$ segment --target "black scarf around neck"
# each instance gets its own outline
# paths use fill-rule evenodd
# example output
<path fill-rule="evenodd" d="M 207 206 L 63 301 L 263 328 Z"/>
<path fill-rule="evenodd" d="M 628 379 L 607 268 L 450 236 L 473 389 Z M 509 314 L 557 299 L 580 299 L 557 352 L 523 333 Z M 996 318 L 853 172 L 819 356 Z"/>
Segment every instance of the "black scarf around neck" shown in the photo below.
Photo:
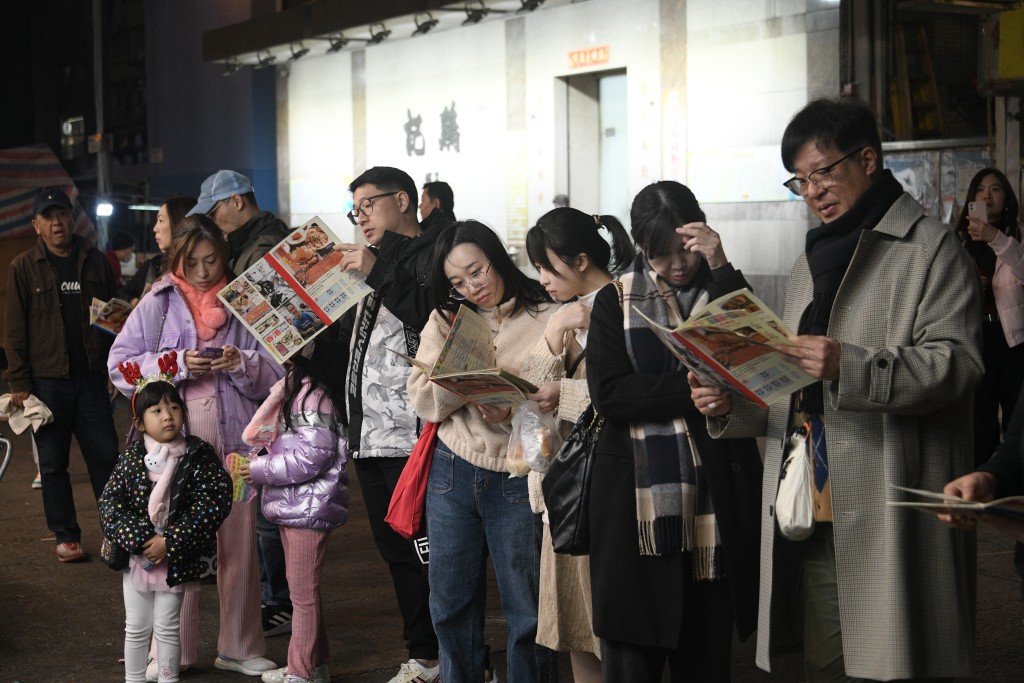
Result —
<path fill-rule="evenodd" d="M 807 232 L 805 251 L 813 283 L 813 296 L 811 302 L 802 315 L 798 328 L 798 335 L 826 335 L 835 298 L 863 231 L 873 229 L 903 193 L 903 187 L 887 168 L 849 210 L 830 223 L 823 223 Z M 796 402 L 795 409 L 820 416 L 824 411 L 822 382 L 804 388 Z"/>

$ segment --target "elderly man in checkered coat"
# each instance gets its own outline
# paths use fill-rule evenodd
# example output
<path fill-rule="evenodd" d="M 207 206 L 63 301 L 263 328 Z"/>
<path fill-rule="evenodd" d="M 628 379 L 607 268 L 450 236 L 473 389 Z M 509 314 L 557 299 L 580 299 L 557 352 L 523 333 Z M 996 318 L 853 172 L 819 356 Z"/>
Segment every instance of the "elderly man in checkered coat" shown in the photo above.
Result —
<path fill-rule="evenodd" d="M 815 100 L 795 115 L 782 138 L 782 159 L 794 176 L 785 185 L 807 203 L 821 223 L 807 232 L 805 249 L 790 274 L 784 320 L 798 335 L 783 350 L 808 374 L 819 381 L 766 409 L 709 387 L 693 386 L 693 400 L 708 418 L 711 434 L 721 437 L 768 435 L 764 473 L 757 665 L 769 671 L 771 654 L 781 645 L 802 641 L 807 681 L 881 680 L 968 677 L 974 672 L 974 535 L 944 526 L 934 516 L 885 504 L 899 494 L 890 485 L 935 491 L 972 468 L 971 394 L 983 372 L 980 341 L 980 291 L 972 266 L 950 229 L 930 218 L 882 164 L 881 143 L 872 111 L 853 98 Z M 783 539 L 773 515 L 787 436 L 800 427 L 809 432 L 808 455 L 813 465 L 813 533 L 799 541 Z"/>

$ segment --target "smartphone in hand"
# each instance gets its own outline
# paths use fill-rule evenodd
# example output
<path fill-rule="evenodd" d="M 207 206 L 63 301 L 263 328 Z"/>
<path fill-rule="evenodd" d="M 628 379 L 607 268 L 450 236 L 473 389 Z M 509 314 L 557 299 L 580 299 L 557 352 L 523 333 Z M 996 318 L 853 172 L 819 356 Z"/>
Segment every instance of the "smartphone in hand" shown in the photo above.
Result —
<path fill-rule="evenodd" d="M 968 216 L 971 218 L 975 218 L 987 223 L 988 222 L 987 209 L 987 203 L 974 201 L 968 203 Z"/>
<path fill-rule="evenodd" d="M 203 358 L 211 359 L 216 359 L 223 356 L 223 348 L 219 347 L 204 347 L 199 351 L 198 355 Z"/>

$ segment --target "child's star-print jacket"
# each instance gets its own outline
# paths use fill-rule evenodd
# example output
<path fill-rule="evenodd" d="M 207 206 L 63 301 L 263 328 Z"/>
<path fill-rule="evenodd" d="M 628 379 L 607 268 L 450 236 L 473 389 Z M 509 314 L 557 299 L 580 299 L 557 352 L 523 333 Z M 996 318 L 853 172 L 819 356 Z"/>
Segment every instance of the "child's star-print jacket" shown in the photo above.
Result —
<path fill-rule="evenodd" d="M 168 573 L 167 584 L 171 586 L 199 580 L 201 569 L 200 556 L 213 553 L 216 546 L 216 533 L 232 508 L 232 482 L 211 445 L 198 437 L 188 436 L 186 440 L 186 452 L 178 466 L 171 486 L 168 525 L 164 535 L 167 546 Z M 141 439 L 129 447 L 120 457 L 98 503 L 100 521 L 104 535 L 124 548 L 131 554 L 141 554 L 144 543 L 156 533 L 148 512 L 148 503 L 153 484 L 149 480 L 144 461 L 145 447 Z"/>

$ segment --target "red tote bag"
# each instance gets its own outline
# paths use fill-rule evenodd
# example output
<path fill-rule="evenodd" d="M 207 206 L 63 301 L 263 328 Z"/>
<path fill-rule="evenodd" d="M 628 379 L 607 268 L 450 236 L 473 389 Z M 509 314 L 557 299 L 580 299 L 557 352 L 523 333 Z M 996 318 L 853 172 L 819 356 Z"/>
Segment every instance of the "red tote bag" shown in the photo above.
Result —
<path fill-rule="evenodd" d="M 425 422 L 423 429 L 396 485 L 385 520 L 398 534 L 408 539 L 418 538 L 423 535 L 426 491 L 435 443 L 438 423 Z"/>

